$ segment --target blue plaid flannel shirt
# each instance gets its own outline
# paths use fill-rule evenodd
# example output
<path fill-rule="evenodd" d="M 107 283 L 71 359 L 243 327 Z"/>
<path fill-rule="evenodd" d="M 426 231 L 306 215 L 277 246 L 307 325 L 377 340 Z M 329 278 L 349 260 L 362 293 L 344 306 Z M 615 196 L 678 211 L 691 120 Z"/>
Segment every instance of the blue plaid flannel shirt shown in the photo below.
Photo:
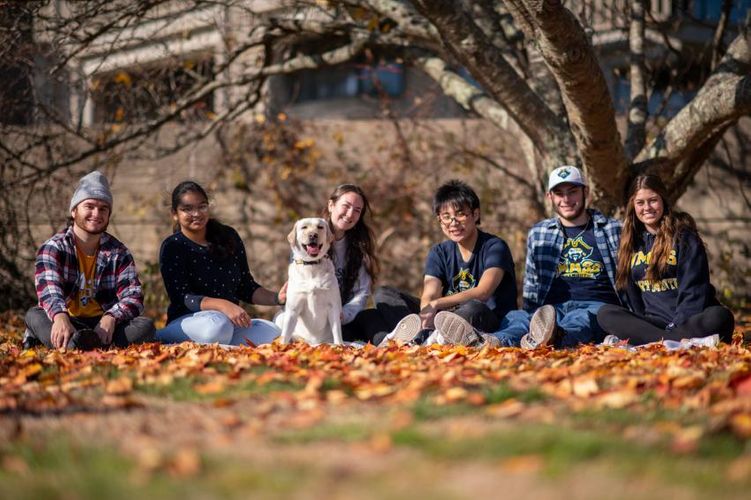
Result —
<path fill-rule="evenodd" d="M 523 306 L 525 310 L 531 312 L 545 304 L 545 299 L 551 287 L 563 247 L 564 241 L 564 233 L 558 218 L 554 217 L 539 222 L 533 226 L 528 235 L 524 283 L 523 288 Z M 597 210 L 587 209 L 594 222 L 594 232 L 598 248 L 602 256 L 604 267 L 617 295 L 623 300 L 615 285 L 616 277 L 617 255 L 622 225 L 620 221 L 607 217 Z"/>

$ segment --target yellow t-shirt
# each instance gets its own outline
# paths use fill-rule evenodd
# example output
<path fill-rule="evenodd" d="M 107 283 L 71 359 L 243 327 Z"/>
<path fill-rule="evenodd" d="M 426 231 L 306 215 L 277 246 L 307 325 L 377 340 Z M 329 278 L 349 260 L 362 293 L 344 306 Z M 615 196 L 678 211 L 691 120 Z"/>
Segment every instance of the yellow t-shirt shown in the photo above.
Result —
<path fill-rule="evenodd" d="M 79 291 L 69 300 L 67 305 L 68 311 L 71 317 L 96 317 L 103 315 L 103 310 L 99 303 L 95 300 L 95 272 L 98 250 L 92 256 L 86 255 L 76 244 L 76 253 L 79 266 Z"/>

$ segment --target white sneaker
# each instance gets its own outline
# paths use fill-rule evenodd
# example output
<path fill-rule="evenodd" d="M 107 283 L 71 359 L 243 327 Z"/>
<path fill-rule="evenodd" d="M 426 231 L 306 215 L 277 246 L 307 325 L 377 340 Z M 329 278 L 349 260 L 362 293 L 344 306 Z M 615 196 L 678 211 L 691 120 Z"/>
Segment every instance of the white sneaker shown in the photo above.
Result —
<path fill-rule="evenodd" d="M 391 333 L 385 336 L 383 340 L 379 343 L 377 347 L 383 347 L 387 345 L 390 340 L 392 340 L 400 344 L 406 344 L 414 340 L 415 338 L 421 330 L 422 322 L 418 314 L 409 314 L 401 320 L 397 324 Z"/>
<path fill-rule="evenodd" d="M 601 344 L 602 345 L 613 346 L 617 345 L 622 342 L 622 340 L 616 336 L 612 334 L 608 334 L 603 340 Z"/>
<path fill-rule="evenodd" d="M 423 343 L 422 345 L 426 346 L 431 345 L 445 345 L 449 344 L 442 333 L 442 332 L 437 329 L 433 331 Z"/>
<path fill-rule="evenodd" d="M 687 348 L 694 347 L 704 347 L 713 348 L 719 346 L 720 338 L 718 334 L 708 336 L 704 337 L 699 337 L 683 339 L 681 341 L 681 347 Z"/>
<path fill-rule="evenodd" d="M 530 320 L 530 331 L 521 338 L 520 344 L 521 348 L 530 350 L 547 345 L 552 341 L 556 330 L 556 313 L 555 308 L 551 305 L 544 305 L 535 311 Z"/>

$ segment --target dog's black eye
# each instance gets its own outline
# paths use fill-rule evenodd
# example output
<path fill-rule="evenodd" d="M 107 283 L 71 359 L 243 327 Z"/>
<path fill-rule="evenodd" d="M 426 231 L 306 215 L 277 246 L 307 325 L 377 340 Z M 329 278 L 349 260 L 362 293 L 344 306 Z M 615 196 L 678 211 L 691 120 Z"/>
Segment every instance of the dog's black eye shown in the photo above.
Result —
<path fill-rule="evenodd" d="M 318 229 L 323 229 L 323 225 L 318 225 Z"/>

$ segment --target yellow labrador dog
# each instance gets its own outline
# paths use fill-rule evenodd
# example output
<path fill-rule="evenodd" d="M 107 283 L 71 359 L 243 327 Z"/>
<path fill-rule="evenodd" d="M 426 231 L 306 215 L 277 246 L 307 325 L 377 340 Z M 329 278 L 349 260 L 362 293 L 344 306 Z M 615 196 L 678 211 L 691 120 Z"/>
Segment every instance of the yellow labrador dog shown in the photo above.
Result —
<path fill-rule="evenodd" d="M 289 266 L 288 277 L 287 299 L 282 326 L 281 340 L 285 345 L 294 339 L 303 340 L 312 345 L 327 343 L 342 344 L 341 312 L 342 308 L 339 288 L 333 263 L 327 254 L 334 237 L 327 222 L 320 218 L 305 218 L 297 221 L 288 237 L 292 250 L 292 261 Z"/>

